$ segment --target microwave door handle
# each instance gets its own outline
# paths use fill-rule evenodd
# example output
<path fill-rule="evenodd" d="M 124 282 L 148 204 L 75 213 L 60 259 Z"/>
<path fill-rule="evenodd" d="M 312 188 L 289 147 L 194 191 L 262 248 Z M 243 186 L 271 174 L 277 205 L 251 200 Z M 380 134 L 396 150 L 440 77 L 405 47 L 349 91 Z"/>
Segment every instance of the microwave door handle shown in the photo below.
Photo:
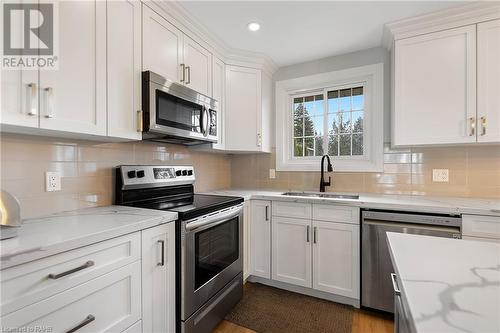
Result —
<path fill-rule="evenodd" d="M 203 107 L 202 125 L 202 132 L 205 137 L 208 135 L 208 128 L 209 120 L 208 122 L 209 113 L 207 108 L 205 107 Z"/>

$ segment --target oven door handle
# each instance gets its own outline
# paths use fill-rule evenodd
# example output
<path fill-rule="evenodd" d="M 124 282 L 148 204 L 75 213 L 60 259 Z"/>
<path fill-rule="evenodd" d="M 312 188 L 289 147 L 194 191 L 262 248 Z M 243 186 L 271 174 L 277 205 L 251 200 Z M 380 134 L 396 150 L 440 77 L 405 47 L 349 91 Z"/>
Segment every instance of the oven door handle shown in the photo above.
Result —
<path fill-rule="evenodd" d="M 204 218 L 198 221 L 196 220 L 186 223 L 186 231 L 192 231 L 199 228 L 208 226 L 212 227 L 223 223 L 231 219 L 240 215 L 243 207 L 239 205 L 237 209 L 232 209 L 228 212 L 225 212 Z"/>

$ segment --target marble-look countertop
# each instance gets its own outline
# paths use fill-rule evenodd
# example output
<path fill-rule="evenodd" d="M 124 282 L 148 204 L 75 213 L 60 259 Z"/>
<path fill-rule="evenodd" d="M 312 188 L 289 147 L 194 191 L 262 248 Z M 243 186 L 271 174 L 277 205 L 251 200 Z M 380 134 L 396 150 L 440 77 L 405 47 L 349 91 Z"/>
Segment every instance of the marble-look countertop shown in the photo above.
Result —
<path fill-rule="evenodd" d="M 65 212 L 34 219 L 25 220 L 19 229 L 17 237 L 0 241 L 0 268 L 3 269 L 48 256 L 109 239 L 169 222 L 177 220 L 177 213 L 163 211 L 121 206 L 106 206 Z"/>
<path fill-rule="evenodd" d="M 433 237 L 395 233 L 387 233 L 389 248 L 404 306 L 407 310 L 411 329 L 416 333 L 437 332 L 441 333 L 452 332 L 476 332 L 487 333 L 500 332 L 500 245 L 494 243 Z"/>
<path fill-rule="evenodd" d="M 282 194 L 285 191 L 271 191 L 240 189 L 227 189 L 210 192 L 207 194 L 230 195 L 243 197 L 246 200 L 252 199 L 273 200 L 301 202 L 324 203 L 332 203 L 344 205 L 357 206 L 363 208 L 396 210 L 405 211 L 450 214 L 464 214 L 500 216 L 500 199 L 486 199 L 464 198 L 401 195 L 392 195 L 368 193 L 359 193 L 359 200 L 345 199 L 319 198 L 310 197 L 286 196 Z"/>

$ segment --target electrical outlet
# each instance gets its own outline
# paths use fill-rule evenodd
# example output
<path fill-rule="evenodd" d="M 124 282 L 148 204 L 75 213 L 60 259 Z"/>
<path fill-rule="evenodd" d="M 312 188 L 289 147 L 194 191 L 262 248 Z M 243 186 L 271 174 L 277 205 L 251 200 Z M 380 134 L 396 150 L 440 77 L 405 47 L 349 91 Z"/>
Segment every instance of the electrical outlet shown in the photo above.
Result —
<path fill-rule="evenodd" d="M 269 169 L 269 178 L 271 179 L 275 179 L 276 177 L 276 170 L 274 169 Z"/>
<path fill-rule="evenodd" d="M 60 191 L 61 189 L 61 177 L 59 172 L 51 172 L 47 171 L 45 174 L 46 182 L 46 192 L 56 191 Z"/>
<path fill-rule="evenodd" d="M 449 170 L 447 169 L 433 169 L 433 182 L 449 182 Z"/>

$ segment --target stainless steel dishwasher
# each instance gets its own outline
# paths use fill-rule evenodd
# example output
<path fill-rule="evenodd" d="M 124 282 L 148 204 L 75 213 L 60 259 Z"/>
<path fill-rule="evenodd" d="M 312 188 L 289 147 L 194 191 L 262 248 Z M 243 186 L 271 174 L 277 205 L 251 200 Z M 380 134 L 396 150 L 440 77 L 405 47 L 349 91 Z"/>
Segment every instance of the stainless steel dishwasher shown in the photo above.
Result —
<path fill-rule="evenodd" d="M 387 241 L 386 233 L 390 232 L 414 234 L 450 238 L 461 238 L 461 217 L 455 216 L 379 211 L 363 211 L 362 215 L 361 256 L 361 306 L 393 313 L 394 309 L 394 294 L 391 276 L 394 272 L 391 261 Z M 415 258 L 416 262 L 423 258 Z"/>

